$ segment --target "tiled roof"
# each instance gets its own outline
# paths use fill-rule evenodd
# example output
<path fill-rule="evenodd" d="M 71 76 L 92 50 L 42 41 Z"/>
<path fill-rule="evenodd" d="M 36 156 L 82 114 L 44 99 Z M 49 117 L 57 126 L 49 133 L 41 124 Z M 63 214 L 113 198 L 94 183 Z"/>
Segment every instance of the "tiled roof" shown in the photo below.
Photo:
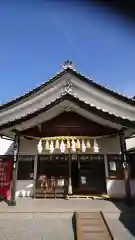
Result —
<path fill-rule="evenodd" d="M 53 82 L 57 79 L 62 76 L 66 73 L 68 72 L 72 74 L 77 77 L 84 82 L 108 94 L 113 97 L 118 99 L 119 100 L 129 104 L 133 106 L 135 106 L 135 99 L 129 98 L 108 88 L 107 87 L 97 83 L 93 80 L 89 78 L 84 76 L 81 72 L 77 72 L 77 71 L 70 68 L 68 68 L 63 71 L 57 73 L 51 78 L 46 82 L 39 86 L 35 88 L 23 95 L 13 100 L 2 105 L 0 105 L 0 110 L 1 110 L 26 98 L 34 93 L 35 93 L 42 89 L 49 84 Z"/>
<path fill-rule="evenodd" d="M 117 123 L 123 126 L 124 127 L 135 127 L 135 121 L 132 121 L 128 119 L 117 116 L 116 116 L 112 113 L 110 113 L 93 105 L 81 100 L 76 96 L 75 96 L 72 94 L 67 93 L 60 96 L 53 101 L 49 103 L 43 107 L 39 109 L 34 109 L 34 111 L 28 113 L 27 115 L 14 119 L 13 120 L 1 125 L 0 128 L 0 129 L 8 127 L 21 123 L 23 121 L 27 121 L 41 113 L 48 110 L 52 107 L 58 104 L 64 100 L 68 100 L 73 102 L 77 105 L 84 109 L 86 109 L 92 113 L 99 115 L 100 117 L 115 123 Z"/>

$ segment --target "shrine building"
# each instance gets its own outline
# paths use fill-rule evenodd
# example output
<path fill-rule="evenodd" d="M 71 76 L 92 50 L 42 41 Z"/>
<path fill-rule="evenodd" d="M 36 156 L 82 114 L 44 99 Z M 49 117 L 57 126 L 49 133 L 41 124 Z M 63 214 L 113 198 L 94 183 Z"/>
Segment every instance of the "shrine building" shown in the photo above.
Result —
<path fill-rule="evenodd" d="M 6 104 L 0 106 L 0 135 L 5 137 L 5 141 L 10 142 L 8 148 L 0 157 L 0 164 L 4 170 L 3 164 L 10 161 L 12 167 L 10 169 L 10 177 L 7 179 L 0 169 L 0 187 L 9 186 L 7 181 L 11 181 L 9 194 L 13 203 L 17 197 L 36 197 L 34 198 L 60 197 L 64 198 L 76 196 L 107 196 L 111 198 L 116 198 L 135 197 L 135 164 L 134 153 L 131 160 L 130 155 L 127 153 L 125 139 L 132 135 L 135 131 L 135 100 L 122 95 L 107 88 L 86 77 L 81 73 L 76 70 L 71 61 L 66 61 L 62 67 L 61 71 L 40 86 Z"/>

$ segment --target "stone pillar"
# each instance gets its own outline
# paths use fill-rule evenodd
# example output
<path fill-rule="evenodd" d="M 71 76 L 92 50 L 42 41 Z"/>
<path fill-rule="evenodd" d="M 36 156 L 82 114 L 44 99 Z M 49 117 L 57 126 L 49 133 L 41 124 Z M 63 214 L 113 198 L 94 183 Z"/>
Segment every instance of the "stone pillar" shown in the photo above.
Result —
<path fill-rule="evenodd" d="M 71 159 L 72 161 L 71 157 L 72 157 L 70 153 L 69 156 L 69 176 L 68 189 L 68 194 L 71 195 L 72 195 L 72 185 L 71 172 Z"/>
<path fill-rule="evenodd" d="M 15 133 L 14 142 L 14 150 L 13 155 L 14 153 L 13 160 L 13 166 L 12 177 L 11 192 L 11 199 L 9 203 L 9 205 L 14 206 L 16 205 L 16 190 L 17 176 L 18 166 L 19 154 L 20 138 L 20 137 L 18 133 Z"/>
<path fill-rule="evenodd" d="M 125 132 L 121 131 L 119 132 L 120 144 L 120 145 L 122 160 L 124 172 L 125 189 L 126 197 L 126 204 L 129 206 L 131 206 L 132 202 L 131 199 L 131 195 L 130 180 L 130 169 L 129 162 L 126 150 L 126 144 L 125 140 L 124 133 Z"/>
<path fill-rule="evenodd" d="M 38 155 L 35 155 L 34 164 L 34 172 L 33 185 L 33 197 L 35 197 L 35 190 L 37 175 L 37 171 L 38 159 Z"/>

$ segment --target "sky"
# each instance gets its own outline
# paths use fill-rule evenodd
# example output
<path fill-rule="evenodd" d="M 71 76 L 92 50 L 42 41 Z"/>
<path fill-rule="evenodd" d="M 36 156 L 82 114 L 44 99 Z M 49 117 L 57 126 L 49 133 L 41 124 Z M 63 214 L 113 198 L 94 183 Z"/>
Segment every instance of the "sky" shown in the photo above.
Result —
<path fill-rule="evenodd" d="M 21 1 L 9 0 L 0 0 L 0 104 L 7 102 L 25 93 L 46 81 L 60 71 L 60 65 L 67 59 L 72 60 L 76 67 L 77 71 L 82 73 L 88 77 L 92 77 L 97 83 L 101 84 L 130 97 L 135 96 L 135 26 L 130 20 L 125 18 L 117 12 L 114 12 L 104 5 L 100 4 L 94 4 L 93 1 L 66 1 L 25 0 Z"/>

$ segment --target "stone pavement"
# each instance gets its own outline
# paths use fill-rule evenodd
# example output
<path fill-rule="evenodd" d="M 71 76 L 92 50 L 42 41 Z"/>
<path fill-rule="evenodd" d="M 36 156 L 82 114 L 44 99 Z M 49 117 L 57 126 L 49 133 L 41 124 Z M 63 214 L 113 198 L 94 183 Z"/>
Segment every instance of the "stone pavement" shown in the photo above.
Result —
<path fill-rule="evenodd" d="M 101 200 L 93 200 L 89 199 L 83 200 L 76 200 L 78 199 L 71 200 L 53 199 L 55 200 L 35 199 L 17 199 L 17 207 L 9 207 L 3 202 L 0 203 L 0 240 L 51 240 L 63 239 L 66 240 L 74 240 L 74 229 L 72 223 L 72 219 L 74 211 L 80 211 L 84 212 L 91 211 L 103 211 L 106 220 L 115 240 L 131 240 L 135 239 L 135 232 L 134 228 L 135 218 L 135 212 L 133 207 L 132 210 L 128 210 L 123 203 L 115 204 L 109 201 Z"/>
<path fill-rule="evenodd" d="M 58 212 L 64 212 L 87 211 L 94 211 L 113 212 L 121 212 L 121 209 L 124 209 L 126 212 L 126 208 L 123 202 L 118 205 L 116 205 L 110 201 L 104 200 L 80 199 L 72 199 L 68 200 L 60 199 L 33 199 L 29 198 L 23 199 L 25 198 L 19 198 L 17 201 L 17 206 L 15 207 L 10 207 L 5 203 L 4 202 L 0 203 L 0 213 L 3 212 L 27 212 L 31 213 L 40 212 L 53 212 L 51 213 Z"/>
<path fill-rule="evenodd" d="M 32 213 L 16 213 L 10 214 L 12 213 L 8 213 L 0 215 L 0 240 L 61 240 L 59 239 L 68 240 L 74 240 L 74 235 L 72 227 L 72 215 L 71 213 L 61 214 L 54 213 L 48 214 L 37 213 L 33 215 Z"/>
<path fill-rule="evenodd" d="M 135 220 L 135 215 L 131 217 L 132 216 L 128 216 L 128 213 L 124 213 L 124 218 L 126 219 L 127 217 L 127 221 L 122 221 L 121 216 L 121 214 L 113 213 L 104 213 L 104 216 L 108 225 L 109 228 L 113 236 L 114 240 L 134 240 L 135 238 L 135 230 L 133 224 L 134 226 Z M 126 222 L 128 222 L 128 226 L 127 224 Z M 130 229 L 129 227 L 130 225 Z"/>

